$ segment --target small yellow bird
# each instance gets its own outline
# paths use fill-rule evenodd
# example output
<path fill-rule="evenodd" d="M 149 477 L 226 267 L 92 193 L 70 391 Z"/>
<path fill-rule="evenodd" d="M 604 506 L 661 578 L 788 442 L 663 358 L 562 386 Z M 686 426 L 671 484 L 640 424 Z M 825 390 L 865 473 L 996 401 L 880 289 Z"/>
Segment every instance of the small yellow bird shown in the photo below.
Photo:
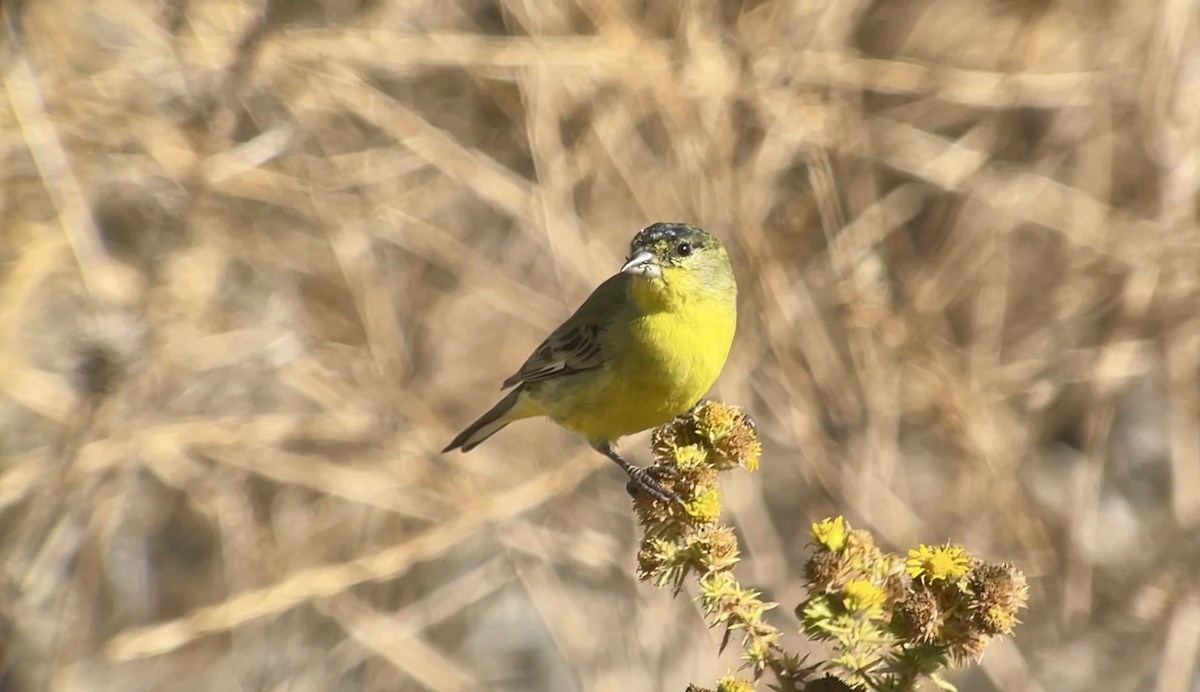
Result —
<path fill-rule="evenodd" d="M 662 488 L 653 472 L 622 459 L 613 446 L 620 437 L 655 427 L 690 410 L 712 386 L 724 366 L 734 335 L 736 323 L 736 284 L 728 253 L 716 238 L 696 227 L 678 223 L 656 223 L 640 231 L 632 240 L 630 255 L 617 274 L 602 283 L 575 312 L 541 344 L 502 388 L 516 388 L 455 438 L 442 452 L 459 448 L 467 452 L 513 421 L 542 415 L 585 438 L 592 447 L 618 464 L 629 476 L 635 486 L 666 502 L 678 499 Z"/>

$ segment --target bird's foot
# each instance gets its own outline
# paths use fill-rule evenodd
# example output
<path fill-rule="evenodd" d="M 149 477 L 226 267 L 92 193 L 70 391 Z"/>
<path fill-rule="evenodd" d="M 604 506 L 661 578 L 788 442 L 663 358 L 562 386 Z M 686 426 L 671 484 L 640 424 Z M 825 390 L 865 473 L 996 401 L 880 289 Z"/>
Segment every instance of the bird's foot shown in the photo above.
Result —
<path fill-rule="evenodd" d="M 683 504 L 683 500 L 675 493 L 665 488 L 662 484 L 662 479 L 678 476 L 679 471 L 673 467 L 665 466 L 657 466 L 641 467 L 630 465 L 626 470 L 630 479 L 626 485 L 626 491 L 632 497 L 636 498 L 639 493 L 645 493 L 667 504 Z"/>
<path fill-rule="evenodd" d="M 662 480 L 677 475 L 679 470 L 666 466 L 639 467 L 625 460 L 614 448 L 610 442 L 605 441 L 595 445 L 595 449 L 617 463 L 630 479 L 626 486 L 627 491 L 634 498 L 639 491 L 668 504 L 683 504 L 682 499 L 676 494 L 663 486 Z"/>
<path fill-rule="evenodd" d="M 757 424 L 754 418 L 750 414 L 743 412 L 742 414 L 744 423 L 747 425 L 757 438 Z"/>
<path fill-rule="evenodd" d="M 684 413 L 677 416 L 677 420 L 686 423 L 694 419 L 696 412 L 701 408 L 709 403 L 709 399 L 701 399 Z"/>

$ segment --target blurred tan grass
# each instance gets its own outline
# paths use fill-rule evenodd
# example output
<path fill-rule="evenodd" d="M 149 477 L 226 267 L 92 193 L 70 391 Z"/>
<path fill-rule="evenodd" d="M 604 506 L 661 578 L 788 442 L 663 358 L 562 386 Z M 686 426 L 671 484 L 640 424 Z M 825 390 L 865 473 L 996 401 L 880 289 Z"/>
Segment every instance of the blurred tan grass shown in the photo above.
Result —
<path fill-rule="evenodd" d="M 1200 241 L 1196 221 L 1200 168 L 1200 18 L 1186 1 L 976 0 L 697 3 L 332 0 L 38 2 L 6 3 L 0 143 L 0 501 L 2 685 L 12 689 L 629 689 L 677 689 L 714 679 L 737 661 L 710 659 L 716 643 L 695 608 L 634 584 L 634 527 L 621 482 L 604 461 L 545 423 L 517 425 L 469 456 L 436 453 L 519 361 L 617 262 L 631 233 L 653 220 L 693 221 L 724 237 L 736 256 L 743 306 L 738 342 L 716 394 L 753 412 L 767 443 L 761 481 L 735 480 L 725 491 L 746 552 L 743 579 L 794 605 L 808 522 L 838 512 L 897 545 L 953 539 L 988 559 L 1014 561 L 1033 578 L 1029 619 L 962 689 L 1191 689 L 1197 653 L 1196 525 L 1200 512 Z"/>

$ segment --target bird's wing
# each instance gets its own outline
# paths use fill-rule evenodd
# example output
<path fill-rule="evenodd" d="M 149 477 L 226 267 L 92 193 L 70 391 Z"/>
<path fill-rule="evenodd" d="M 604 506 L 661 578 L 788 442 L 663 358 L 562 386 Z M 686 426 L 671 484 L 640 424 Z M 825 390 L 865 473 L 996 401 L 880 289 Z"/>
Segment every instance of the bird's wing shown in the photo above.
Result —
<path fill-rule="evenodd" d="M 581 324 L 572 326 L 565 325 L 557 330 L 539 346 L 515 374 L 508 378 L 502 385 L 506 388 L 521 383 L 549 379 L 601 367 L 604 363 L 600 340 L 601 328 L 598 324 Z"/>
<path fill-rule="evenodd" d="M 504 389 L 522 383 L 551 379 L 603 367 L 605 363 L 603 336 L 607 326 L 615 315 L 624 307 L 627 300 L 628 275 L 618 274 L 601 284 L 570 318 L 559 327 L 533 352 L 517 372 L 502 383 Z"/>

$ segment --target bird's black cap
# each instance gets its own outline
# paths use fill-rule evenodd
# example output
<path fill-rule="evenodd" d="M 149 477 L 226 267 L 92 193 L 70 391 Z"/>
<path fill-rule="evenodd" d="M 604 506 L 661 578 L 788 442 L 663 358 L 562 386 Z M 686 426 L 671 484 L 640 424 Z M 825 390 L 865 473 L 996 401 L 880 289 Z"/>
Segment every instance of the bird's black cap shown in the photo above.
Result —
<path fill-rule="evenodd" d="M 631 250 L 649 247 L 665 241 L 667 243 L 680 240 L 702 241 L 711 238 L 708 234 L 699 228 L 682 223 L 658 222 L 645 228 L 635 235 L 631 243 Z"/>

